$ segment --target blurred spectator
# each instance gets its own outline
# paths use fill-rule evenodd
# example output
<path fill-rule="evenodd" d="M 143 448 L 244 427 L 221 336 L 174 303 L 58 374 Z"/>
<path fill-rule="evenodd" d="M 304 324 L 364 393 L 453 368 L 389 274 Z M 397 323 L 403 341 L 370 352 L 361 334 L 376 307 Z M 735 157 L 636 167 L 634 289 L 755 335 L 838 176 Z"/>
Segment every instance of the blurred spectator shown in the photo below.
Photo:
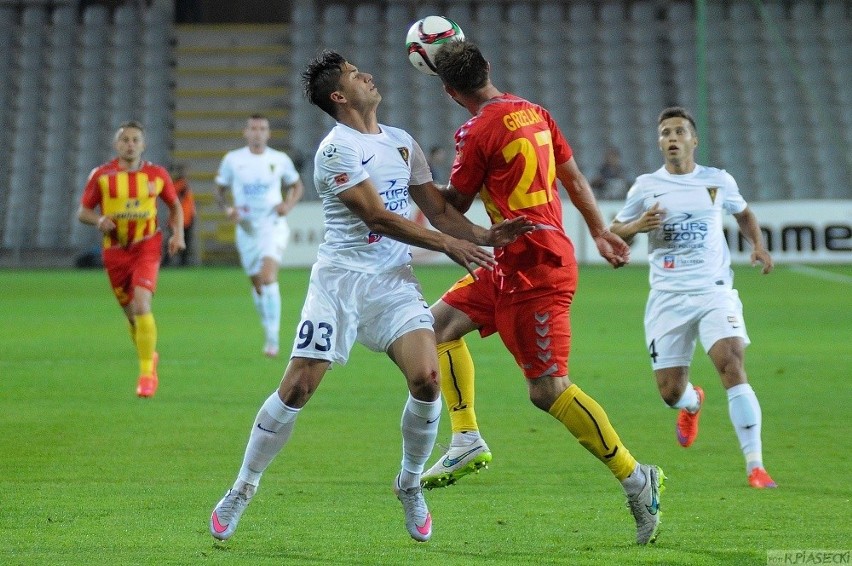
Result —
<path fill-rule="evenodd" d="M 183 163 L 175 163 L 170 172 L 172 180 L 183 210 L 184 236 L 186 248 L 177 254 L 176 258 L 176 265 L 185 266 L 192 264 L 193 252 L 193 242 L 194 222 L 196 214 L 196 207 L 193 194 L 188 182 L 186 175 L 186 165 Z M 170 265 L 173 259 L 166 254 L 163 258 L 164 265 Z"/>
<path fill-rule="evenodd" d="M 622 165 L 620 153 L 617 148 L 611 146 L 606 149 L 603 161 L 596 176 L 591 180 L 590 184 L 594 191 L 596 198 L 600 200 L 619 200 L 624 199 L 631 183 Z"/>

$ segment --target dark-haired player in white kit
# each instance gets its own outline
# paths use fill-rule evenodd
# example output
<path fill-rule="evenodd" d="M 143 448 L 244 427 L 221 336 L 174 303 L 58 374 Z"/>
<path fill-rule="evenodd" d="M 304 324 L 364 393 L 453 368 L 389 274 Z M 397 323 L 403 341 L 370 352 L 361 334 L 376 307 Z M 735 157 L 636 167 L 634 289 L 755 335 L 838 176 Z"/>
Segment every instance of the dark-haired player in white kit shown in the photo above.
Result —
<path fill-rule="evenodd" d="M 645 312 L 646 343 L 660 394 L 668 406 L 680 410 L 676 426 L 677 439 L 682 446 L 689 447 L 697 438 L 699 414 L 704 400 L 704 391 L 690 382 L 689 371 L 697 340 L 701 342 L 717 370 L 727 392 L 729 413 L 744 455 L 749 484 L 755 488 L 773 488 L 777 486 L 763 466 L 761 432 L 761 408 L 744 370 L 744 349 L 750 342 L 746 331 L 741 302 L 733 284 L 729 250 L 723 232 L 722 218 L 725 213 L 733 214 L 742 233 L 753 246 L 752 264 L 762 263 L 764 275 L 773 270 L 772 258 L 764 246 L 757 219 L 741 195 L 736 181 L 726 171 L 696 164 L 694 155 L 698 142 L 694 118 L 682 107 L 669 107 L 659 115 L 658 139 L 665 163 L 658 171 L 638 177 L 628 193 L 624 206 L 609 229 L 629 242 L 638 232 L 647 232 L 651 289 Z"/>
<path fill-rule="evenodd" d="M 307 403 L 332 363 L 345 364 L 356 340 L 375 351 L 386 352 L 404 374 L 410 391 L 401 418 L 403 453 L 401 469 L 392 486 L 403 507 L 406 527 L 411 537 L 420 542 L 430 540 L 432 522 L 420 485 L 420 475 L 435 442 L 441 410 L 438 361 L 431 313 L 410 265 L 410 244 L 444 253 L 471 272 L 478 267 L 492 268 L 495 258 L 477 245 L 501 247 L 534 228 L 523 216 L 485 229 L 469 222 L 460 212 L 448 205 L 434 184 L 423 151 L 407 132 L 378 123 L 376 113 L 381 97 L 369 73 L 362 72 L 335 52 L 327 51 L 309 65 L 302 76 L 308 98 L 338 122 L 320 144 L 315 157 L 315 185 L 322 199 L 326 234 L 313 269 L 289 363 L 278 390 L 272 393 L 257 413 L 237 480 L 211 513 L 210 533 L 220 541 L 231 537 L 267 466 L 286 444 L 301 408 Z M 435 227 L 450 235 L 424 228 L 408 219 L 410 212 L 409 193 Z"/>

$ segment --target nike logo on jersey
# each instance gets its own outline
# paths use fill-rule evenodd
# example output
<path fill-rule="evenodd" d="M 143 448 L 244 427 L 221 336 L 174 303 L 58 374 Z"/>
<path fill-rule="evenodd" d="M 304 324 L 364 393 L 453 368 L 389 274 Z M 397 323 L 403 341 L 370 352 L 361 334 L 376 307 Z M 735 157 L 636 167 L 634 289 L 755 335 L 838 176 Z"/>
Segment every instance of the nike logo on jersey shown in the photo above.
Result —
<path fill-rule="evenodd" d="M 658 198 L 666 194 L 668 194 L 667 192 L 663 192 L 665 193 L 653 194 L 653 198 Z"/>
<path fill-rule="evenodd" d="M 375 156 L 375 153 L 374 155 L 365 160 L 362 160 L 360 164 L 365 165 L 371 161 Z"/>

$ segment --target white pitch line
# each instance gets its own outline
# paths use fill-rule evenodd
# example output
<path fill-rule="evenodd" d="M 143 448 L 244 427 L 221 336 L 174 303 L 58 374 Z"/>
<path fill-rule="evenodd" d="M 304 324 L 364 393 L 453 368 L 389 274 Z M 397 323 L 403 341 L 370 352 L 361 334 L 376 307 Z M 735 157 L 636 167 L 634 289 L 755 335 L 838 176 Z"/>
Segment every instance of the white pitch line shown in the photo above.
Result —
<path fill-rule="evenodd" d="M 852 284 L 852 277 L 847 275 L 819 269 L 804 265 L 794 264 L 788 266 L 790 270 L 805 275 L 829 281 L 847 284 Z"/>

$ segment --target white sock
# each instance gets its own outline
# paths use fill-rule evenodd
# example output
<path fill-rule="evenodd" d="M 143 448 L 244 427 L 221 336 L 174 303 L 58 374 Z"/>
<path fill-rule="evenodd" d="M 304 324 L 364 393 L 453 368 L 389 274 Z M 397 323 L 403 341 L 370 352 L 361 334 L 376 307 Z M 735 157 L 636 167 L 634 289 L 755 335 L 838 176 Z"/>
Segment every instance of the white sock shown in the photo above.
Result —
<path fill-rule="evenodd" d="M 251 292 L 252 298 L 257 312 L 261 319 L 263 324 L 264 318 L 264 313 L 262 304 L 261 300 L 261 296 L 252 285 Z"/>
<path fill-rule="evenodd" d="M 698 411 L 700 407 L 700 401 L 698 395 L 691 382 L 688 382 L 682 396 L 675 404 L 671 405 L 671 408 L 680 409 L 686 409 L 689 413 L 694 413 Z"/>
<path fill-rule="evenodd" d="M 621 481 L 621 483 L 626 493 L 631 494 L 637 493 L 644 488 L 646 479 L 640 468 L 640 464 L 637 462 L 631 474 Z"/>
<path fill-rule="evenodd" d="M 762 445 L 761 438 L 762 412 L 757 398 L 751 386 L 747 383 L 734 386 L 727 390 L 729 414 L 746 460 L 747 473 L 757 467 L 763 467 L 762 460 Z"/>
<path fill-rule="evenodd" d="M 239 482 L 243 482 L 257 486 L 263 473 L 273 459 L 281 450 L 288 440 L 292 432 L 299 410 L 283 404 L 276 391 L 269 396 L 260 409 L 254 422 L 246 449 L 243 462 L 234 488 L 238 489 Z"/>
<path fill-rule="evenodd" d="M 465 431 L 454 433 L 452 435 L 451 446 L 457 447 L 469 445 L 481 439 L 481 436 L 478 430 L 473 431 Z"/>
<path fill-rule="evenodd" d="M 267 344 L 273 344 L 277 346 L 279 344 L 281 309 L 281 301 L 279 284 L 276 280 L 275 282 L 262 286 L 261 289 L 262 321 L 266 335 L 266 340 Z"/>
<path fill-rule="evenodd" d="M 432 452 L 437 435 L 442 406 L 442 402 L 440 397 L 434 401 L 428 402 L 415 399 L 409 394 L 402 416 L 401 425 L 403 440 L 403 456 L 399 484 L 401 488 L 410 488 L 418 486 L 420 482 L 420 477 L 428 458 Z"/>

